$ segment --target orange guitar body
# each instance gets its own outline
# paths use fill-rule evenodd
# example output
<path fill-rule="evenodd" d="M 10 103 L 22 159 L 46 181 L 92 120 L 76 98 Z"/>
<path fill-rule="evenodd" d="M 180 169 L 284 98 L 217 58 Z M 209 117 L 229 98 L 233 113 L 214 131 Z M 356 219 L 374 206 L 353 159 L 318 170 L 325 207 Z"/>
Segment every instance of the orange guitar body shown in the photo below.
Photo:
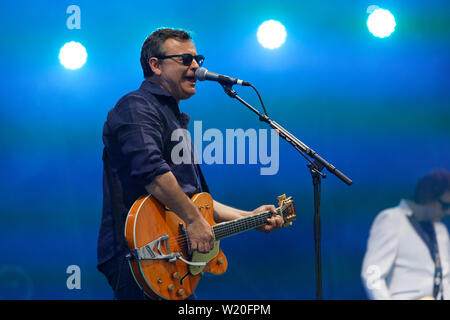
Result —
<path fill-rule="evenodd" d="M 138 285 L 148 296 L 154 299 L 183 300 L 187 298 L 192 294 L 198 283 L 203 272 L 210 272 L 216 274 L 223 274 L 227 268 L 227 259 L 217 244 L 218 254 L 210 259 L 198 274 L 194 275 L 190 273 L 189 265 L 180 259 L 176 259 L 172 262 L 167 259 L 131 259 L 129 263 L 131 270 Z M 187 244 L 183 230 L 185 223 L 176 214 L 165 207 L 151 195 L 147 195 L 140 198 L 134 203 L 128 214 L 125 226 L 125 237 L 131 250 L 142 248 L 151 242 L 168 234 L 168 241 L 159 241 L 159 253 L 182 253 L 182 258 L 190 260 L 187 254 Z M 215 225 L 213 217 L 213 198 L 207 193 L 198 193 L 191 198 L 210 225 Z M 158 251 L 156 247 L 154 252 Z"/>

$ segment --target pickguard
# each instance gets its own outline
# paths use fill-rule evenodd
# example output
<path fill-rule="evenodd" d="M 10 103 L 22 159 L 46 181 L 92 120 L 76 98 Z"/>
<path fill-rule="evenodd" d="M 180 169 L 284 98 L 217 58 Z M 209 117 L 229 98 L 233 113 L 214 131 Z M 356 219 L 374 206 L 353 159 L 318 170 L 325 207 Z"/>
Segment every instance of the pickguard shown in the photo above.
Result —
<path fill-rule="evenodd" d="M 208 263 L 209 262 L 216 257 L 219 253 L 219 245 L 220 241 L 215 241 L 214 248 L 210 251 L 207 253 L 203 254 L 196 251 L 193 252 L 191 262 L 204 262 Z M 206 266 L 195 266 L 189 265 L 189 270 L 192 275 L 196 275 L 202 272 L 205 267 Z"/>

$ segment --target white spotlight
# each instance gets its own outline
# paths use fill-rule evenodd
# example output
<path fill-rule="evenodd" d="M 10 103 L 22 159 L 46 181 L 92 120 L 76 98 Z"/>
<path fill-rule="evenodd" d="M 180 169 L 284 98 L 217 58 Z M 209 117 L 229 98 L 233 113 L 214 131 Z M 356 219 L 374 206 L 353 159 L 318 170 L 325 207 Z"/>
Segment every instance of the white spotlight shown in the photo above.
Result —
<path fill-rule="evenodd" d="M 84 46 L 77 42 L 72 41 L 65 44 L 61 49 L 59 54 L 59 58 L 61 63 L 65 68 L 73 70 L 80 68 L 83 66 L 87 59 L 87 54 L 86 50 Z"/>
<path fill-rule="evenodd" d="M 257 37 L 260 44 L 264 47 L 270 49 L 274 49 L 279 47 L 285 42 L 286 36 L 286 30 L 284 26 L 280 22 L 273 20 L 269 20 L 262 23 L 259 27 L 257 33 Z"/>
<path fill-rule="evenodd" d="M 369 30 L 374 36 L 382 38 L 390 36 L 393 31 L 394 31 L 396 24 L 394 17 L 389 11 L 381 8 L 377 8 L 370 14 L 367 21 L 367 25 Z"/>

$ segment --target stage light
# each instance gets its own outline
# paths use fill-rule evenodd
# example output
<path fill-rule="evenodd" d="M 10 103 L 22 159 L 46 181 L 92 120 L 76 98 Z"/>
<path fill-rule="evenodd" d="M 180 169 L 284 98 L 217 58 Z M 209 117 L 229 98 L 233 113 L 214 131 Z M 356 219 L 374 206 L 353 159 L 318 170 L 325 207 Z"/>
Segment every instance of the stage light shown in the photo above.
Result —
<path fill-rule="evenodd" d="M 394 17 L 389 11 L 381 8 L 376 8 L 378 9 L 373 10 L 369 16 L 367 21 L 367 25 L 370 32 L 375 36 L 381 38 L 387 37 L 391 35 L 395 28 L 396 24 Z"/>
<path fill-rule="evenodd" d="M 87 60 L 87 54 L 86 50 L 84 46 L 77 42 L 72 41 L 65 44 L 61 49 L 59 55 L 59 59 L 61 63 L 65 68 L 73 70 L 81 68 Z"/>
<path fill-rule="evenodd" d="M 260 44 L 264 47 L 270 49 L 274 49 L 279 47 L 285 42 L 286 36 L 286 30 L 284 26 L 278 21 L 273 20 L 269 20 L 262 23 L 259 27 L 257 33 L 257 37 Z"/>

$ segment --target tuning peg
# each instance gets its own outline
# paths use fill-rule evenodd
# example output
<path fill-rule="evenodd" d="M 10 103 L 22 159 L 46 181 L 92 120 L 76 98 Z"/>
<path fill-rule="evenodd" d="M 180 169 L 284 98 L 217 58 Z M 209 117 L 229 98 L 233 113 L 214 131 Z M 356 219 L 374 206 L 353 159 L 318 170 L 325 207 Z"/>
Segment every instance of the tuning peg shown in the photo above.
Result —
<path fill-rule="evenodd" d="M 286 227 L 290 226 L 294 223 L 291 221 L 284 223 L 283 226 Z"/>
<path fill-rule="evenodd" d="M 279 205 L 280 206 L 281 206 L 283 201 L 286 200 L 286 194 L 284 194 L 277 197 L 277 198 Z"/>

